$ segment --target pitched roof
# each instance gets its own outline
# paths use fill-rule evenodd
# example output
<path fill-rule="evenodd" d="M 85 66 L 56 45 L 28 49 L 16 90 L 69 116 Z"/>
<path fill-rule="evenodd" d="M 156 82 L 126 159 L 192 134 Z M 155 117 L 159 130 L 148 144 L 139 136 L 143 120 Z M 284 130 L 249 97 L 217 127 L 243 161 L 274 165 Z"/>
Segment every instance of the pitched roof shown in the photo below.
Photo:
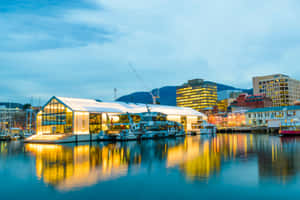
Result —
<path fill-rule="evenodd" d="M 191 108 L 178 107 L 172 106 L 159 105 L 147 104 L 149 105 L 143 104 L 139 104 L 119 102 L 113 101 L 115 102 L 99 102 L 95 100 L 91 99 L 72 98 L 64 97 L 54 97 L 63 103 L 67 106 L 74 111 L 100 112 L 121 113 L 125 113 L 127 112 L 132 113 L 136 113 L 147 112 L 147 105 L 151 112 L 159 112 L 170 115 L 195 116 L 205 116 L 204 114 L 195 110 Z"/>

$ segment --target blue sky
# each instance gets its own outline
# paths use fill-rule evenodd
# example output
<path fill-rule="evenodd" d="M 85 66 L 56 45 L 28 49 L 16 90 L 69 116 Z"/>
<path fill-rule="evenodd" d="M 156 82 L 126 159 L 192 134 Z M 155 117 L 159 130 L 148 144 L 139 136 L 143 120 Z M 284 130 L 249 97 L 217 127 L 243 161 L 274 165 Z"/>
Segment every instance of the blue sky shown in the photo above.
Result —
<path fill-rule="evenodd" d="M 212 0 L 208 1 L 196 0 L 181 1 L 177 0 L 125 0 L 75 0 L 1 0 L 0 9 L 0 80 L 1 100 L 10 99 L 27 99 L 31 96 L 45 100 L 54 95 L 74 97 L 96 98 L 106 100 L 113 100 L 113 88 L 118 88 L 118 97 L 132 92 L 146 90 L 167 85 L 179 85 L 193 78 L 203 78 L 210 80 L 245 88 L 252 87 L 251 81 L 253 76 L 275 73 L 284 73 L 300 80 L 299 60 L 300 50 L 300 2 L 296 0 L 239 0 Z M 128 65 L 128 61 L 133 64 L 146 83 L 146 86 L 139 81 Z"/>

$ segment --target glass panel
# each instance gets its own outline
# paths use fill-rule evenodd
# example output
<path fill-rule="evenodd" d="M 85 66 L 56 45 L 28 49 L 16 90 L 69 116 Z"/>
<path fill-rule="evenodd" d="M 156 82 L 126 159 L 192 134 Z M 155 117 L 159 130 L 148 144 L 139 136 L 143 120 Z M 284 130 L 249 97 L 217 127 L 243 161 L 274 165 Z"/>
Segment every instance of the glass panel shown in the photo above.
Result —
<path fill-rule="evenodd" d="M 43 110 L 39 113 L 39 117 L 41 120 L 41 122 L 37 124 L 37 130 L 42 134 L 47 134 L 68 133 L 72 133 L 72 126 L 73 116 L 72 111 L 59 102 L 55 99 L 52 100 L 52 101 L 47 104 Z"/>
<path fill-rule="evenodd" d="M 102 128 L 102 124 L 101 126 L 102 120 L 102 114 L 96 114 L 90 113 L 89 126 L 90 132 L 91 134 L 96 133 L 100 133 L 100 132 Z"/>

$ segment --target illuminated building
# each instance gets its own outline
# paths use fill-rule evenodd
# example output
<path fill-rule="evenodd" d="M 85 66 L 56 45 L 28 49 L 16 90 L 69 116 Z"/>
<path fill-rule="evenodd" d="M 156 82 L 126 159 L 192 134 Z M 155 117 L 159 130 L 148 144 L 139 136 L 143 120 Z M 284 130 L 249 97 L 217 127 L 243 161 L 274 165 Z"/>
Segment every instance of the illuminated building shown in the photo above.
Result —
<path fill-rule="evenodd" d="M 208 122 L 215 125 L 219 128 L 232 127 L 242 127 L 246 125 L 246 118 L 245 111 L 237 111 L 239 112 L 222 113 L 216 114 L 212 114 L 208 116 Z"/>
<path fill-rule="evenodd" d="M 218 100 L 217 103 L 218 112 L 225 113 L 228 111 L 228 107 L 229 107 L 231 102 L 233 102 L 233 99 L 224 99 L 222 100 Z"/>
<path fill-rule="evenodd" d="M 293 123 L 294 120 L 300 117 L 300 106 L 287 106 L 285 107 L 278 107 L 260 108 L 249 110 L 246 113 L 246 121 L 248 125 L 257 126 L 269 126 L 270 123 L 278 121 L 278 129 L 281 123 Z"/>
<path fill-rule="evenodd" d="M 268 107 L 272 107 L 272 99 L 268 97 L 264 94 L 248 95 L 246 94 L 240 94 L 231 104 L 232 107 L 241 107 L 249 109 L 260 108 Z"/>
<path fill-rule="evenodd" d="M 190 108 L 186 108 L 170 106 L 155 105 L 133 104 L 134 103 L 129 104 L 121 102 L 100 102 L 90 99 L 69 98 L 63 97 L 52 97 L 40 111 L 38 111 L 36 124 L 37 124 L 36 135 L 31 138 L 37 141 L 55 141 L 64 139 L 66 136 L 78 139 L 82 141 L 92 140 L 96 140 L 100 131 L 106 131 L 108 128 L 108 124 L 116 123 L 121 119 L 115 114 L 128 113 L 140 113 L 147 112 L 148 108 L 152 112 L 158 112 L 166 114 L 168 120 L 181 122 L 187 132 L 192 129 L 192 124 L 205 117 L 205 115 L 197 111 Z"/>
<path fill-rule="evenodd" d="M 293 79 L 286 75 L 280 74 L 274 74 L 276 75 L 261 76 L 257 77 L 253 77 L 253 90 L 254 94 L 265 94 L 266 96 L 271 98 L 273 103 L 273 107 L 284 106 L 293 105 L 293 104 L 296 100 L 300 98 L 300 81 Z"/>
<path fill-rule="evenodd" d="M 177 88 L 176 94 L 176 98 L 177 106 L 182 107 L 189 107 L 199 111 L 207 110 L 211 109 L 215 106 L 217 105 L 217 87 L 215 83 L 211 82 L 205 81 L 202 79 L 195 79 L 193 80 L 189 80 L 188 82 Z"/>

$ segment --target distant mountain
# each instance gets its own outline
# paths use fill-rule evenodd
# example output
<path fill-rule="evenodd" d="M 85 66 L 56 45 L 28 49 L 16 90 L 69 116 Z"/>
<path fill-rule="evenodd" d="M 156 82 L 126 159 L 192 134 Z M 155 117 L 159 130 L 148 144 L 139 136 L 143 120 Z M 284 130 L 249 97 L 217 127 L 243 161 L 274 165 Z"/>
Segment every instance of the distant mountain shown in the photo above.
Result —
<path fill-rule="evenodd" d="M 159 97 L 158 101 L 161 105 L 165 105 L 176 106 L 176 90 L 177 86 L 166 86 L 159 89 L 159 93 L 160 99 Z M 152 104 L 153 102 L 151 95 L 147 92 L 137 92 L 127 95 L 123 96 L 117 99 L 117 101 L 127 102 L 138 103 Z M 226 90 L 241 90 L 246 93 L 250 94 L 254 93 L 252 89 L 243 89 L 237 88 L 227 85 L 217 83 L 217 88 L 218 92 Z M 152 92 L 155 96 L 156 95 L 158 90 L 153 88 Z"/>

